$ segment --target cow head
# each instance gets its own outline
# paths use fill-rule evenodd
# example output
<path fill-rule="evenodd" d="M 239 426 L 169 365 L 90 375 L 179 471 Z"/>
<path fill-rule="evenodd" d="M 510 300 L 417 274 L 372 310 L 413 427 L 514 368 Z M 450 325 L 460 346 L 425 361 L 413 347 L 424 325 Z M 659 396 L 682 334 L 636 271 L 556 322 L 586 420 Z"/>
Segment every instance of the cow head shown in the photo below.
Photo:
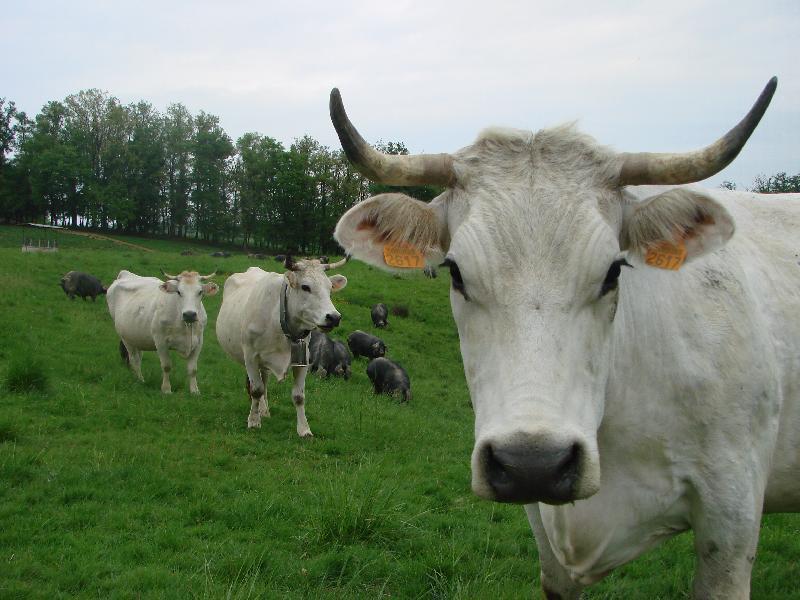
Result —
<path fill-rule="evenodd" d="M 204 295 L 214 296 L 218 290 L 218 284 L 206 281 L 213 277 L 215 273 L 203 276 L 193 271 L 184 271 L 178 275 L 169 275 L 162 270 L 162 274 L 167 279 L 158 287 L 163 292 L 177 295 L 183 321 L 189 325 L 197 321 L 202 309 L 202 299 Z"/>
<path fill-rule="evenodd" d="M 297 331 L 319 329 L 326 332 L 337 326 L 341 319 L 341 315 L 331 302 L 330 294 L 341 290 L 347 285 L 347 278 L 339 274 L 328 277 L 325 272 L 342 266 L 349 260 L 349 256 L 336 263 L 324 264 L 315 259 L 300 260 L 296 262 L 288 255 L 285 259 L 286 270 L 285 277 L 288 285 L 287 306 L 292 325 Z"/>
<path fill-rule="evenodd" d="M 734 159 L 764 113 L 777 84 L 773 78 L 745 119 L 719 141 L 699 151 L 685 154 L 618 154 L 567 126 L 537 132 L 492 129 L 483 132 L 474 144 L 453 154 L 401 156 L 383 155 L 367 145 L 347 118 L 337 89 L 331 92 L 331 116 L 347 156 L 370 179 L 392 185 L 439 184 L 447 189 L 428 204 L 397 193 L 377 195 L 350 208 L 339 221 L 334 236 L 349 254 L 386 269 L 386 246 L 403 247 L 450 268 L 452 283 L 450 298 L 475 417 L 475 443 L 472 456 L 472 488 L 479 496 L 497 501 L 563 503 L 591 496 L 599 490 L 601 461 L 596 435 L 603 416 L 617 306 L 624 297 L 628 264 L 645 270 L 645 254 L 676 247 L 689 260 L 721 247 L 734 232 L 733 220 L 721 205 L 695 189 L 675 188 L 635 201 L 625 186 L 649 184 L 683 184 L 710 177 Z"/>

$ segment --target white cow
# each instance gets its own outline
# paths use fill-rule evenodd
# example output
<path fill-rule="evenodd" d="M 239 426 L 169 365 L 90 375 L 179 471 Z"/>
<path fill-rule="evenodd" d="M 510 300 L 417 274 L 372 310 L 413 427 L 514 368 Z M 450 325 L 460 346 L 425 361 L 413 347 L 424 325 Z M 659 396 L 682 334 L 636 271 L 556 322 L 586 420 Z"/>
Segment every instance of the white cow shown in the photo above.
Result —
<path fill-rule="evenodd" d="M 734 159 L 764 113 L 777 84 L 772 79 L 747 117 L 719 141 L 699 151 L 682 154 L 618 154 L 567 126 L 542 131 L 486 130 L 474 144 L 451 155 L 385 156 L 368 146 L 346 117 L 337 89 L 331 94 L 331 114 L 346 153 L 367 177 L 392 185 L 439 184 L 447 189 L 428 205 L 399 194 L 381 194 L 354 206 L 339 221 L 334 236 L 350 254 L 378 266 L 405 244 L 431 260 L 443 256 L 452 276 L 451 303 L 475 416 L 472 488 L 483 499 L 524 504 L 539 549 L 543 588 L 548 598 L 578 598 L 582 589 L 677 532 L 694 529 L 697 563 L 693 589 L 696 598 L 747 599 L 762 511 L 800 511 L 800 195 L 767 196 L 671 185 L 690 183 L 713 175 Z"/>
<path fill-rule="evenodd" d="M 107 302 L 115 328 L 121 339 L 120 351 L 139 379 L 143 381 L 141 370 L 142 351 L 157 351 L 162 369 L 162 393 L 171 393 L 169 374 L 171 370 L 170 350 L 175 350 L 187 360 L 190 393 L 199 393 L 196 377 L 198 360 L 203 344 L 203 333 L 208 317 L 201 301 L 204 295 L 212 296 L 218 292 L 218 284 L 206 281 L 215 274 L 203 276 L 195 272 L 184 271 L 177 276 L 165 274 L 166 282 L 154 277 L 143 277 L 122 269 L 107 291 Z"/>
<path fill-rule="evenodd" d="M 227 279 L 224 288 L 223 302 L 216 323 L 216 331 L 220 345 L 231 358 L 245 366 L 247 373 L 247 386 L 251 407 L 247 422 L 249 428 L 259 428 L 263 416 L 270 417 L 266 386 L 269 371 L 281 382 L 291 366 L 294 380 L 292 398 L 297 414 L 297 434 L 302 437 L 312 436 L 305 414 L 305 380 L 308 369 L 307 358 L 291 365 L 291 341 L 309 340 L 311 330 L 329 331 L 340 323 L 341 316 L 330 301 L 330 293 L 343 289 L 347 283 L 346 277 L 337 274 L 329 278 L 323 272 L 342 266 L 348 259 L 332 264 L 321 264 L 319 260 L 306 260 L 295 262 L 287 257 L 285 274 L 266 272 L 257 267 L 251 267 L 244 273 L 235 273 Z"/>

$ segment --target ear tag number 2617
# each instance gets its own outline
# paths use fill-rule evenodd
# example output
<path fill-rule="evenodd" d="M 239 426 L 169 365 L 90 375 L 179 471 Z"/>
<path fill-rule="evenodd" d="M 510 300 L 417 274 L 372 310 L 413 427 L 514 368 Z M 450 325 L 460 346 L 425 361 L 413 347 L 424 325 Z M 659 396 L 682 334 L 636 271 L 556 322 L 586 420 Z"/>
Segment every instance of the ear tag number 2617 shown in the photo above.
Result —
<path fill-rule="evenodd" d="M 687 252 L 685 244 L 682 240 L 677 244 L 665 241 L 648 248 L 645 257 L 645 263 L 650 266 L 668 270 L 678 270 L 683 264 L 686 258 Z"/>
<path fill-rule="evenodd" d="M 402 268 L 423 268 L 425 264 L 425 260 L 424 256 L 418 249 L 411 245 L 402 243 L 396 244 L 388 244 L 384 245 L 383 251 L 385 263 L 391 267 Z"/>

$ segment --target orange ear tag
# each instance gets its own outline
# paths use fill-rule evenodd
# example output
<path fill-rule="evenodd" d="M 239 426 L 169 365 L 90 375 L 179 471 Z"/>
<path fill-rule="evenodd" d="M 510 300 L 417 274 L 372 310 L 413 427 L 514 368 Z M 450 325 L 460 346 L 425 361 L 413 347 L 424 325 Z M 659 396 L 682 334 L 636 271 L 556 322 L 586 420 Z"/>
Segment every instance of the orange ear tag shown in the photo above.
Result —
<path fill-rule="evenodd" d="M 384 260 L 388 266 L 400 268 L 423 268 L 425 264 L 425 259 L 423 254 L 416 248 L 409 244 L 401 243 L 395 244 L 386 244 L 383 248 Z"/>
<path fill-rule="evenodd" d="M 650 266 L 663 269 L 676 271 L 680 268 L 686 259 L 687 253 L 685 242 L 682 240 L 676 244 L 668 241 L 663 241 L 648 248 L 645 257 L 645 263 Z"/>

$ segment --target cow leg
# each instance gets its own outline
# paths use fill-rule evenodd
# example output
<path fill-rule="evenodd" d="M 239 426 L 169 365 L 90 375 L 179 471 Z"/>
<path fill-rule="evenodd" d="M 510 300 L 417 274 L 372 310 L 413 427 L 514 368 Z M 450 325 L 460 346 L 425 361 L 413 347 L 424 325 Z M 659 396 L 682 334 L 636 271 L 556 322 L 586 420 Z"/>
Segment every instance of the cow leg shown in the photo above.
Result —
<path fill-rule="evenodd" d="M 162 371 L 162 378 L 161 391 L 165 394 L 171 394 L 170 374 L 171 368 L 171 361 L 169 353 L 169 349 L 166 345 L 157 343 L 156 346 L 157 352 L 160 360 Z"/>
<path fill-rule="evenodd" d="M 139 381 L 144 382 L 144 379 L 141 370 L 142 353 L 140 350 L 136 349 L 129 345 L 123 340 L 122 340 L 128 354 L 128 362 L 131 369 L 134 373 Z"/>
<path fill-rule="evenodd" d="M 263 395 L 258 405 L 258 412 L 262 417 L 266 416 L 268 419 L 271 415 L 270 414 L 267 396 L 266 387 Z M 251 391 L 251 386 L 249 376 L 245 376 L 245 386 L 252 404 L 253 398 Z M 267 381 L 267 374 L 262 370 L 261 375 L 263 381 Z"/>
<path fill-rule="evenodd" d="M 263 417 L 270 417 L 269 402 L 268 404 L 266 383 L 268 380 L 268 371 L 262 370 L 260 372 L 262 379 L 265 383 L 263 396 L 262 396 L 258 406 L 259 414 Z"/>
<path fill-rule="evenodd" d="M 524 507 L 536 541 L 539 557 L 541 585 L 543 596 L 546 600 L 576 600 L 580 598 L 583 586 L 573 581 L 567 572 L 558 561 L 551 548 L 550 543 L 543 525 L 538 504 L 529 504 Z"/>
<path fill-rule="evenodd" d="M 244 356 L 245 360 L 245 365 L 249 381 L 249 387 L 251 406 L 247 423 L 249 428 L 260 428 L 262 415 L 260 408 L 262 404 L 266 407 L 266 385 L 261 373 L 254 354 L 246 351 Z"/>
<path fill-rule="evenodd" d="M 187 373 L 189 381 L 189 389 L 191 394 L 200 394 L 196 377 L 197 375 L 197 366 L 198 360 L 203 344 L 202 330 L 201 330 L 197 346 L 193 348 L 187 358 Z"/>
<path fill-rule="evenodd" d="M 740 488 L 738 493 L 729 493 L 705 502 L 698 514 L 693 515 L 692 523 L 695 534 L 695 550 L 697 558 L 697 565 L 693 586 L 693 597 L 699 600 L 713 599 L 746 600 L 750 597 L 750 578 L 757 547 L 760 527 L 762 497 L 755 498 L 740 486 L 734 485 L 728 489 Z"/>
<path fill-rule="evenodd" d="M 292 366 L 293 377 L 292 400 L 296 408 L 297 416 L 297 432 L 300 437 L 312 437 L 313 435 L 308 424 L 305 413 L 305 395 L 304 391 L 306 374 L 307 376 L 308 366 Z"/>

